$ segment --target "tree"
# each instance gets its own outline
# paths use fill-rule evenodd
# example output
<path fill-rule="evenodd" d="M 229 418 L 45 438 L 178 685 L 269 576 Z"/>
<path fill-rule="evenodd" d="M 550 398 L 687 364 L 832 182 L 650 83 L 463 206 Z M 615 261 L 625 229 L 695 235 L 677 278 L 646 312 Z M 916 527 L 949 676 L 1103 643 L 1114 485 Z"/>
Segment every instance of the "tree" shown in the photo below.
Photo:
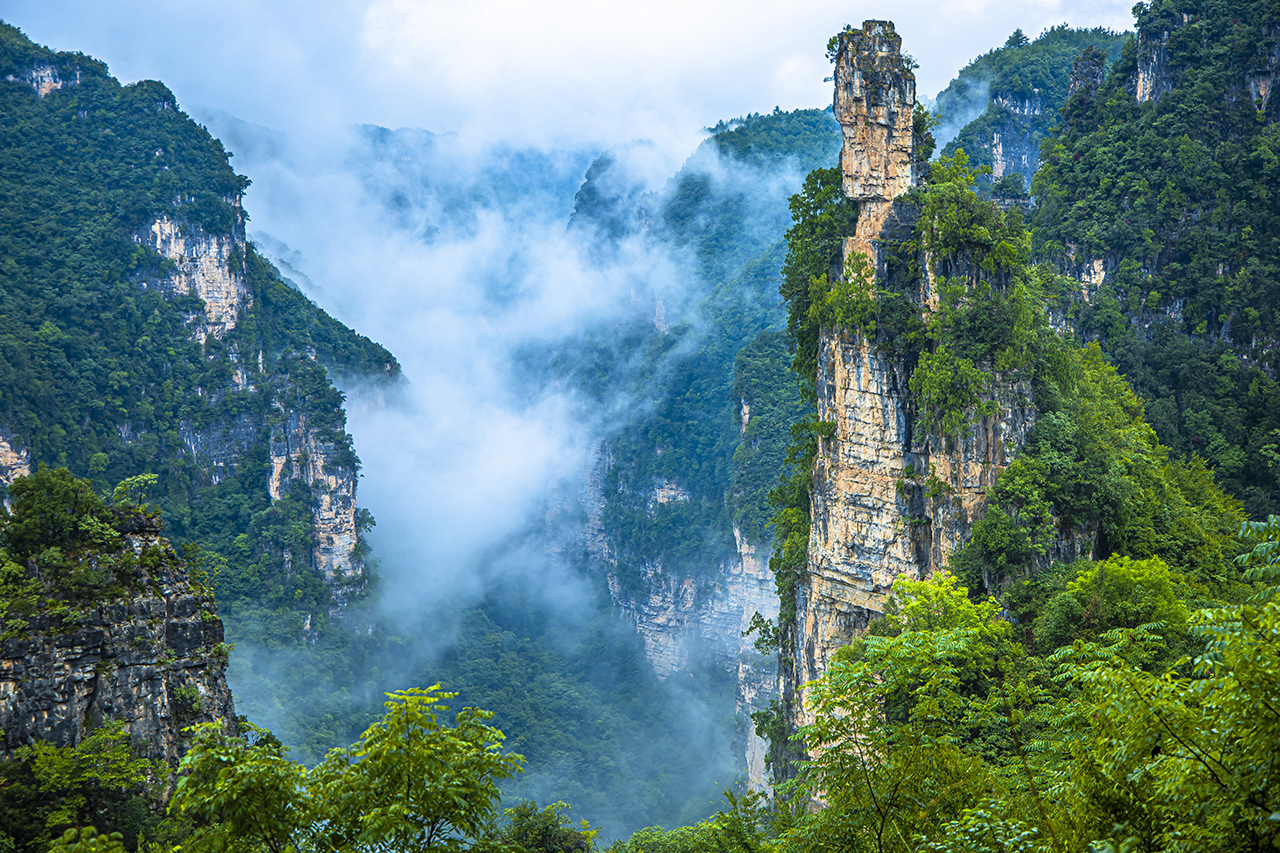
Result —
<path fill-rule="evenodd" d="M 787 836 L 801 850 L 833 848 L 880 853 L 913 850 L 948 831 L 944 819 L 991 798 L 1001 803 L 1002 821 L 1020 825 L 1042 811 L 1037 775 L 1030 763 L 1028 744 L 1036 704 L 1044 698 L 1036 667 L 1013 638 L 1009 624 L 997 618 L 1001 607 L 993 598 L 975 605 L 950 574 L 927 581 L 897 580 L 894 587 L 895 604 L 874 634 L 839 652 L 829 669 L 811 685 L 807 705 L 815 720 L 798 732 L 815 756 L 804 766 L 798 790 L 827 803 L 826 807 L 801 823 Z"/>
<path fill-rule="evenodd" d="M 1076 644 L 1053 655 L 1081 690 L 1078 699 L 1065 707 L 1059 724 L 1078 733 L 1062 792 L 1074 806 L 1066 812 L 1077 821 L 1092 815 L 1092 830 L 1111 824 L 1110 841 L 1140 849 L 1180 851 L 1204 850 L 1243 851 L 1270 849 L 1280 840 L 1280 676 L 1280 601 L 1274 596 L 1280 558 L 1280 519 L 1272 515 L 1267 522 L 1245 523 L 1240 535 L 1259 544 L 1241 559 L 1251 580 L 1264 583 L 1256 595 L 1243 605 L 1197 611 L 1190 620 L 1191 632 L 1205 643 L 1200 654 L 1184 656 L 1164 673 L 1148 671 L 1146 664 L 1163 643 L 1146 626 L 1110 632 L 1102 644 Z"/>
<path fill-rule="evenodd" d="M 145 801 L 149 794 L 146 787 L 156 779 L 157 770 L 153 763 L 135 755 L 123 722 L 111 721 L 97 728 L 80 743 L 71 747 L 59 747 L 44 740 L 17 749 L 14 756 L 18 763 L 28 767 L 40 793 L 39 801 L 26 800 L 26 805 L 33 813 L 29 817 L 42 816 L 45 831 L 95 823 L 99 825 L 118 825 L 135 798 Z M 4 784 L 6 798 L 16 793 L 15 799 L 19 805 L 26 799 L 20 783 L 15 790 Z"/>
<path fill-rule="evenodd" d="M 471 707 L 458 712 L 453 728 L 439 723 L 435 712 L 449 710 L 439 702 L 456 694 L 441 693 L 439 685 L 388 694 L 387 715 L 370 727 L 352 748 L 333 750 L 325 761 L 309 771 L 288 758 L 286 749 L 267 731 L 245 722 L 246 736 L 228 737 L 216 723 L 197 727 L 192 747 L 180 765 L 181 777 L 169 806 L 170 818 L 193 821 L 195 828 L 183 849 L 224 853 L 256 851 L 340 850 L 453 851 L 465 849 L 484 831 L 500 797 L 498 783 L 521 771 L 522 757 L 501 752 L 502 732 L 486 723 L 491 713 Z"/>
<path fill-rule="evenodd" d="M 220 853 L 267 851 L 274 853 L 302 849 L 306 829 L 318 818 L 318 804 L 308 795 L 305 768 L 288 759 L 286 749 L 270 733 L 249 723 L 242 723 L 243 737 L 227 736 L 218 722 L 196 726 L 192 745 L 179 767 L 180 778 L 168 807 L 171 817 L 192 820 L 196 829 L 183 846 L 192 851 L 216 851 Z"/>
<path fill-rule="evenodd" d="M 540 809 L 532 800 L 523 800 L 518 805 L 502 810 L 507 822 L 496 832 L 496 840 L 503 846 L 527 853 L 572 853 L 591 850 L 598 831 L 589 829 L 585 820 L 581 829 L 574 829 L 569 818 L 562 813 L 570 807 L 565 802 L 557 802 Z"/>
<path fill-rule="evenodd" d="M 335 750 L 308 777 L 311 794 L 323 803 L 329 822 L 323 832 L 333 847 L 348 845 L 361 850 L 385 845 L 401 851 L 450 851 L 466 849 L 483 831 L 500 798 L 499 781 L 509 779 L 522 770 L 523 757 L 500 752 L 504 733 L 487 723 L 493 713 L 468 706 L 457 713 L 453 728 L 440 724 L 436 712 L 449 710 L 439 702 L 457 694 L 441 693 L 439 684 L 426 689 L 414 688 L 389 694 L 386 715 L 364 732 L 359 741 L 349 749 Z"/>
<path fill-rule="evenodd" d="M 92 825 L 79 830 L 69 829 L 49 847 L 50 853 L 126 853 L 127 849 L 124 845 L 121 833 L 113 833 L 109 835 L 99 834 Z"/>

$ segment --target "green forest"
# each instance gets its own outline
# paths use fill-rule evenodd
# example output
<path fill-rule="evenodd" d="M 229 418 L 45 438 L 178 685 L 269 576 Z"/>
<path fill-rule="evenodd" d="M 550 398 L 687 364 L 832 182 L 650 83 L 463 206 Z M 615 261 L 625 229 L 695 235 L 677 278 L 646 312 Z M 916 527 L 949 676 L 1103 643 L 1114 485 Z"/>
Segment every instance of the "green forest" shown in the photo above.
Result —
<path fill-rule="evenodd" d="M 806 582 L 815 460 L 834 427 L 815 414 L 820 341 L 844 333 L 906 366 L 914 432 L 949 446 L 993 416 L 1004 384 L 1027 389 L 1035 427 L 999 477 L 967 542 L 931 580 L 897 579 L 885 608 L 802 694 L 785 695 L 751 721 L 769 746 L 770 789 L 758 792 L 706 770 L 736 725 L 731 672 L 691 664 L 688 693 L 656 676 L 604 585 L 571 637 L 513 587 L 456 610 L 452 644 L 432 656 L 415 651 L 414 636 L 437 627 L 381 616 L 376 560 L 362 540 L 357 575 L 336 583 L 316 565 L 315 486 L 296 478 L 271 499 L 271 445 L 291 417 L 303 417 L 333 453 L 332 474 L 360 471 L 339 385 L 355 378 L 389 387 L 403 378 L 392 353 L 326 315 L 244 240 L 243 179 L 220 144 L 152 80 L 122 87 L 96 59 L 46 50 L 0 23 L 0 428 L 34 464 L 0 496 L 0 643 L 9 648 L 34 631 L 69 637 L 99 608 L 137 595 L 163 557 L 121 546 L 144 521 L 178 546 L 172 564 L 215 600 L 228 640 L 213 651 L 258 698 L 231 729 L 211 723 L 185 728 L 180 765 L 144 760 L 120 721 L 101 724 L 77 745 L 23 744 L 0 762 L 0 851 L 598 851 L 629 853 L 1256 851 L 1280 848 L 1280 369 L 1275 350 L 1280 308 L 1280 102 L 1250 88 L 1280 52 L 1280 12 L 1270 0 L 1155 0 L 1135 6 L 1136 35 L 1055 26 L 1033 41 L 1020 31 L 964 69 L 929 112 L 917 106 L 915 149 L 929 159 L 935 130 L 976 99 L 981 107 L 902 198 L 914 223 L 880 277 L 862 256 L 842 257 L 858 211 L 841 189 L 839 128 L 829 110 L 777 111 L 721 122 L 661 192 L 611 194 L 609 152 L 588 168 L 571 225 L 606 254 L 628 239 L 650 240 L 688 260 L 694 298 L 670 327 L 645 316 L 524 355 L 530 382 L 567 382 L 585 407 L 625 404 L 639 413 L 609 437 L 602 527 L 621 594 L 642 597 L 653 569 L 699 573 L 712 587 L 742 540 L 771 548 L 781 616 L 753 621 L 758 648 L 789 666 Z M 141 232 L 161 215 L 242 246 L 232 261 L 252 300 L 225 336 L 191 334 L 202 300 L 164 289 L 174 263 L 148 248 Z M 1039 157 L 1029 185 L 992 181 L 989 139 L 1015 125 Z M 907 471 L 900 492 L 948 498 L 932 471 Z M 40 96 L 22 76 L 38 65 L 76 83 Z M 792 196 L 752 192 L 755 177 L 784 174 Z M 688 499 L 652 504 L 658 483 L 678 483 Z M 1008 100 L 1039 99 L 1033 122 L 1008 111 Z M 905 502 L 904 527 L 927 525 L 922 502 Z M 927 276 L 938 299 L 920 302 Z"/>

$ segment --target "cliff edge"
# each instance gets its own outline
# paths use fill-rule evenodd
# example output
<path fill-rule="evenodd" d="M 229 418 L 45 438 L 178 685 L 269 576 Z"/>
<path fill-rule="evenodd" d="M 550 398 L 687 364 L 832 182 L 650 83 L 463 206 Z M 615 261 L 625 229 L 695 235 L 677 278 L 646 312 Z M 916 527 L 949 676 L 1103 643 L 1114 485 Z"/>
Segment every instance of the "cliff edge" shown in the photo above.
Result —
<path fill-rule="evenodd" d="M 0 593 L 0 755 L 11 757 L 15 750 L 41 740 L 62 747 L 76 746 L 105 721 L 123 721 L 138 754 L 175 768 L 186 747 L 184 727 L 218 720 L 230 735 L 237 731 L 236 715 L 225 675 L 229 653 L 206 570 L 186 562 L 162 535 L 160 516 L 128 500 L 124 491 L 111 506 L 95 496 L 88 482 L 74 479 L 65 469 L 45 469 L 13 483 L 14 510 L 2 528 Z"/>

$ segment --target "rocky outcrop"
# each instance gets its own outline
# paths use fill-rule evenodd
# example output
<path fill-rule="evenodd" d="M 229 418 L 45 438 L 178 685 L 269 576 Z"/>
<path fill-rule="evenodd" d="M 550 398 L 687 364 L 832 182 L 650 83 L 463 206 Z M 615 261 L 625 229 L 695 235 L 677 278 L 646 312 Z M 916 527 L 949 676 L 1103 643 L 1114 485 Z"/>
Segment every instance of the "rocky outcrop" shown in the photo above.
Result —
<path fill-rule="evenodd" d="M 40 612 L 21 619 L 11 615 L 1 623 L 0 658 L 0 753 L 9 756 L 16 749 L 42 739 L 59 746 L 75 746 L 104 721 L 122 720 L 140 754 L 175 767 L 186 747 L 182 727 L 218 720 L 229 734 L 236 731 L 236 716 L 225 677 L 228 652 L 211 591 L 194 585 L 186 567 L 161 534 L 159 519 L 141 519 L 123 536 L 123 544 L 136 558 L 143 574 L 126 596 L 73 606 L 63 617 Z"/>
<path fill-rule="evenodd" d="M 180 422 L 178 432 L 186 448 L 193 456 L 198 464 L 209 477 L 212 484 L 217 484 L 222 478 L 231 474 L 242 457 L 258 443 L 261 435 L 261 425 L 251 413 L 243 413 L 230 420 L 221 421 L 199 428 L 189 421 Z"/>
<path fill-rule="evenodd" d="M 834 114 L 841 127 L 843 140 L 840 157 L 845 195 L 860 202 L 855 234 L 846 241 L 845 253 L 862 252 L 882 274 L 885 266 L 884 241 L 896 234 L 901 211 L 893 202 L 917 181 L 913 143 L 914 76 L 903 60 L 900 40 L 891 21 L 867 20 L 861 30 L 850 30 L 840 33 L 836 58 Z"/>
<path fill-rule="evenodd" d="M 0 502 L 6 507 L 10 506 L 7 489 L 17 478 L 29 475 L 31 472 L 29 451 L 20 445 L 18 437 L 10 431 L 0 428 Z"/>
<path fill-rule="evenodd" d="M 769 548 L 749 543 L 735 526 L 736 556 L 717 565 L 674 569 L 658 563 L 645 565 L 639 584 L 623 585 L 602 524 L 606 475 L 612 460 L 607 445 L 602 447 L 588 475 L 581 501 L 587 513 L 583 544 L 605 576 L 612 597 L 643 639 L 649 664 L 664 678 L 696 662 L 708 662 L 736 674 L 740 753 L 752 789 L 759 789 L 767 785 L 764 760 L 768 745 L 756 734 L 749 715 L 766 708 L 776 694 L 776 660 L 755 650 L 753 636 L 744 636 L 757 612 L 768 620 L 777 620 L 779 605 L 774 579 L 768 568 Z M 690 499 L 686 489 L 666 480 L 656 483 L 648 504 L 651 510 L 662 503 Z M 548 525 L 553 526 L 561 510 L 549 514 Z"/>
<path fill-rule="evenodd" d="M 10 74 L 5 77 L 6 80 L 23 82 L 31 85 L 39 97 L 43 98 L 52 92 L 67 87 L 79 85 L 81 81 L 81 72 L 79 67 L 72 68 L 69 76 L 65 79 L 59 74 L 59 70 L 51 65 L 37 65 L 17 75 Z"/>
<path fill-rule="evenodd" d="M 987 398 L 993 413 L 948 438 L 916 431 L 917 412 L 908 387 L 911 365 L 901 356 L 884 351 L 858 333 L 840 328 L 824 328 L 819 344 L 816 384 L 818 419 L 833 426 L 831 435 L 819 439 L 811 497 L 807 577 L 797 585 L 795 623 L 782 628 L 786 643 L 779 686 L 794 725 L 810 721 L 803 700 L 803 685 L 822 674 L 836 651 L 859 634 L 874 615 L 881 612 L 896 577 L 926 578 L 945 567 L 948 556 L 966 543 L 1001 472 L 1028 437 L 1036 419 L 1028 382 L 1015 376 L 993 375 Z M 880 258 L 911 221 L 909 209 L 901 208 L 885 220 L 877 212 L 897 207 L 896 195 L 909 188 L 914 158 L 909 134 L 904 147 L 894 134 L 866 134 L 869 113 L 845 93 L 866 85 L 846 78 L 867 76 L 858 69 L 871 64 L 885 72 L 876 78 L 880 95 L 867 94 L 862 103 L 891 102 L 914 90 L 907 69 L 893 55 L 900 49 L 897 39 L 868 38 L 856 32 L 842 34 L 836 82 L 836 114 L 846 132 L 845 190 L 859 205 L 858 234 L 846 242 L 845 251 L 875 251 Z M 935 272 L 929 263 L 918 297 L 925 311 L 934 303 L 929 281 Z M 869 163 L 897 178 L 892 182 L 863 179 Z M 882 22 L 867 22 L 864 33 L 892 33 Z M 855 144 L 880 145 L 879 151 L 847 151 L 851 140 Z M 1006 105 L 1034 113 L 1035 103 Z M 912 103 L 904 103 L 897 112 L 909 116 Z"/>
<path fill-rule="evenodd" d="M 1164 30 L 1158 33 L 1139 31 L 1137 40 L 1138 52 L 1138 67 L 1135 88 L 1137 102 L 1156 101 L 1173 90 L 1174 81 L 1167 49 L 1171 30 Z M 1190 17 L 1183 13 L 1180 23 L 1186 24 Z"/>
<path fill-rule="evenodd" d="M 1035 412 L 1027 382 L 996 375 L 990 396 L 997 409 L 952 440 L 913 433 L 914 405 L 907 391 L 908 367 L 897 357 L 883 354 L 858 335 L 836 328 L 824 334 L 820 343 L 817 383 L 819 419 L 835 424 L 833 436 L 820 440 L 814 472 L 807 580 L 797 590 L 794 674 L 787 674 L 792 691 L 822 674 L 836 650 L 850 642 L 883 607 L 891 585 L 896 577 L 926 578 L 945 567 L 948 556 L 967 542 L 973 524 L 981 517 L 998 476 L 1030 434 Z M 795 704 L 799 724 L 809 721 L 801 703 Z"/>
<path fill-rule="evenodd" d="M 271 430 L 270 445 L 272 471 L 268 486 L 273 501 L 289 493 L 290 482 L 303 480 L 312 490 L 315 544 L 312 563 L 331 581 L 349 581 L 360 577 L 364 570 L 354 555 L 358 540 L 356 517 L 356 472 L 341 460 L 343 449 L 321 437 L 321 432 L 309 426 L 305 412 L 282 408 L 280 425 Z M 242 273 L 245 248 L 243 215 L 229 234 L 211 234 L 195 224 L 162 216 L 136 238 L 174 265 L 165 279 L 143 283 L 170 293 L 197 295 L 204 303 L 204 312 L 189 319 L 194 336 L 202 341 L 211 336 L 220 339 L 235 327 L 250 305 L 252 296 Z M 238 458 L 256 443 L 261 426 L 246 416 L 198 430 L 184 423 L 179 430 L 185 444 L 215 483 L 233 468 Z M 252 389 L 253 364 L 246 365 L 233 346 L 228 355 L 235 364 L 230 390 Z M 230 200 L 237 212 L 241 211 L 239 198 Z M 258 373 L 262 370 L 263 354 L 258 352 Z"/>
<path fill-rule="evenodd" d="M 245 242 L 242 215 L 231 235 L 210 234 L 194 223 L 177 221 L 167 216 L 161 216 L 143 233 L 135 236 L 136 241 L 147 246 L 172 263 L 173 268 L 166 278 L 146 284 L 184 295 L 193 294 L 205 301 L 204 314 L 191 317 L 194 335 L 202 341 L 209 336 L 220 338 L 235 327 L 250 301 L 250 294 L 242 273 Z M 238 198 L 229 200 L 238 212 L 241 205 Z"/>
<path fill-rule="evenodd" d="M 312 565 L 323 571 L 327 581 L 348 583 L 361 577 L 364 569 L 354 554 L 358 541 L 356 496 L 357 472 L 343 461 L 343 448 L 321 438 L 320 431 L 308 425 L 307 414 L 294 410 L 281 411 L 282 423 L 272 430 L 270 446 L 271 472 L 268 485 L 272 500 L 277 500 L 290 493 L 290 484 L 297 479 L 310 486 L 312 497 L 312 513 L 316 543 L 313 550 Z"/>
<path fill-rule="evenodd" d="M 989 147 L 992 155 L 992 181 L 1014 173 L 1022 175 L 1024 187 L 1029 187 L 1031 179 L 1039 165 L 1039 137 L 1036 132 L 1039 118 L 1042 114 L 1042 105 L 1038 91 L 1030 98 L 1019 98 L 1009 95 L 995 94 L 992 99 L 992 105 L 1003 113 L 1004 119 L 992 133 Z"/>

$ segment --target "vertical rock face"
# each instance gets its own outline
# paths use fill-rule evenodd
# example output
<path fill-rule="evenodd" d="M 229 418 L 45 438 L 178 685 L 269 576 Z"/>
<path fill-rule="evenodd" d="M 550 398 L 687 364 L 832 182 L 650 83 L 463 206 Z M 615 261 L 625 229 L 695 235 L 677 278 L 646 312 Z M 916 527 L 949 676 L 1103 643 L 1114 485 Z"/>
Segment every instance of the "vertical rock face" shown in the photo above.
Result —
<path fill-rule="evenodd" d="M 17 478 L 29 475 L 31 471 L 30 464 L 30 454 L 26 448 L 17 446 L 17 437 L 12 433 L 0 427 L 0 485 L 4 490 L 3 505 L 9 507 L 7 489 Z"/>
<path fill-rule="evenodd" d="M 677 672 L 701 658 L 737 675 L 737 712 L 743 726 L 744 753 L 738 757 L 745 762 L 749 784 L 754 790 L 764 786 L 766 743 L 754 733 L 749 715 L 768 706 L 776 691 L 776 661 L 755 651 L 753 637 L 743 637 L 756 612 L 773 621 L 778 617 L 779 603 L 772 574 L 768 568 L 768 549 L 752 545 L 734 528 L 737 556 L 716 566 L 670 567 L 658 563 L 644 565 L 642 581 L 631 588 L 622 584 L 602 526 L 606 473 L 612 460 L 605 446 L 588 476 L 583 502 L 587 515 L 584 546 L 604 572 L 612 598 L 635 625 L 644 643 L 648 661 L 662 678 Z M 656 482 L 649 506 L 690 498 L 687 491 L 676 483 Z"/>
<path fill-rule="evenodd" d="M 360 576 L 362 568 L 353 556 L 358 538 L 356 519 L 356 472 L 337 462 L 339 450 L 308 425 L 305 413 L 285 409 L 280 426 L 272 430 L 270 444 L 272 471 L 269 483 L 270 498 L 277 500 L 289 492 L 289 483 L 296 479 L 307 483 L 312 491 L 316 543 L 312 562 L 331 582 Z M 197 295 L 204 303 L 204 314 L 190 317 L 194 337 L 202 341 L 210 336 L 220 339 L 234 329 L 253 299 L 241 270 L 246 244 L 242 215 L 228 235 L 211 234 L 196 225 L 162 216 L 137 238 L 175 265 L 172 272 L 163 281 L 146 283 L 172 293 Z M 188 447 L 216 481 L 233 466 L 237 457 L 252 447 L 257 437 L 256 425 L 242 418 L 232 423 L 215 425 L 212 429 L 196 430 L 184 424 L 181 433 Z M 248 372 L 239 367 L 231 379 L 236 391 L 249 387 Z M 240 210 L 239 198 L 234 200 L 234 208 Z"/>
<path fill-rule="evenodd" d="M 807 581 L 797 591 L 795 673 L 784 675 L 784 689 L 798 691 L 804 683 L 820 676 L 837 650 L 851 641 L 882 608 L 893 580 L 900 575 L 922 579 L 943 568 L 948 556 L 967 541 L 972 525 L 985 511 L 986 495 L 1035 423 L 1028 384 L 996 378 L 997 414 L 983 418 L 950 443 L 938 437 L 913 433 L 914 407 L 907 391 L 908 370 L 899 359 L 879 352 L 860 337 L 838 329 L 824 334 L 820 344 L 817 383 L 819 420 L 835 423 L 833 437 L 821 440 L 814 470 Z M 801 703 L 795 703 L 799 724 L 810 721 Z"/>
<path fill-rule="evenodd" d="M 1138 69 L 1136 81 L 1136 97 L 1139 103 L 1147 101 L 1157 101 L 1164 95 L 1172 91 L 1173 79 L 1168 59 L 1167 48 L 1170 35 L 1169 29 L 1156 33 L 1139 31 L 1138 36 Z M 1182 17 L 1182 23 L 1187 23 L 1188 17 L 1185 13 Z"/>
<path fill-rule="evenodd" d="M 239 221 L 230 235 L 211 234 L 189 222 L 180 223 L 166 216 L 161 216 L 142 234 L 134 237 L 174 264 L 174 269 L 160 285 L 173 293 L 198 295 L 205 303 L 204 317 L 192 317 L 195 322 L 194 335 L 202 340 L 211 335 L 219 339 L 235 327 L 242 313 L 249 305 L 250 295 L 240 268 L 245 246 L 243 220 Z M 234 206 L 239 210 L 238 198 Z"/>
<path fill-rule="evenodd" d="M 987 493 L 1035 424 L 1028 384 L 996 375 L 991 393 L 997 411 L 948 440 L 915 432 L 916 407 L 908 391 L 910 365 L 852 332 L 827 328 L 820 339 L 816 382 L 818 418 L 835 425 L 832 436 L 820 440 L 814 471 L 807 579 L 798 586 L 793 653 L 780 675 L 781 688 L 796 724 L 810 721 L 803 702 L 803 685 L 823 673 L 836 650 L 850 642 L 883 607 L 892 582 L 900 575 L 922 579 L 943 568 L 948 556 L 967 541 L 972 527 L 985 510 Z M 900 44 L 890 24 L 869 21 L 860 32 L 842 34 L 836 74 L 836 114 L 845 132 L 844 188 L 859 205 L 858 235 L 846 242 L 845 251 L 883 251 L 911 221 L 909 209 L 895 209 L 895 197 L 911 186 L 913 157 L 910 119 L 915 86 L 898 53 Z M 887 122 L 876 115 L 894 116 L 893 131 L 867 132 Z M 877 69 L 872 88 L 866 68 Z M 927 290 L 920 294 L 922 306 L 930 304 Z M 893 105 L 876 114 L 876 104 Z M 893 176 L 884 180 L 866 177 L 878 174 Z M 879 146 L 873 150 L 858 150 L 859 145 Z"/>
<path fill-rule="evenodd" d="M 57 68 L 51 65 L 36 65 L 18 75 L 7 75 L 5 79 L 11 81 L 20 81 L 31 85 L 39 97 L 44 97 L 56 90 L 77 85 L 81 82 L 81 73 L 78 67 L 73 68 L 69 77 L 64 80 L 59 73 Z"/>
<path fill-rule="evenodd" d="M 1005 119 L 992 134 L 990 145 L 992 156 L 992 179 L 997 180 L 1003 176 L 1016 173 L 1022 175 L 1024 186 L 1029 187 L 1031 179 L 1039 165 L 1039 151 L 1038 138 L 1033 134 L 1030 120 L 1042 114 L 1042 103 L 1038 94 L 1031 98 L 1019 98 L 997 94 L 992 99 L 993 104 L 1004 110 Z"/>
<path fill-rule="evenodd" d="M 840 157 L 845 195 L 860 202 L 856 232 L 846 243 L 846 252 L 862 252 L 883 271 L 882 244 L 896 217 L 893 201 L 916 182 L 913 148 L 913 111 L 915 103 L 915 79 L 901 55 L 901 40 L 890 21 L 866 20 L 861 30 L 846 31 L 839 35 L 835 76 L 834 114 L 842 129 L 843 141 Z"/>
<path fill-rule="evenodd" d="M 228 733 L 236 732 L 236 717 L 225 675 L 228 649 L 223 644 L 223 627 L 211 593 L 193 586 L 183 563 L 160 533 L 159 519 L 141 519 L 122 539 L 145 567 L 138 588 L 127 596 L 80 605 L 69 618 L 32 613 L 21 626 L 12 614 L 0 626 L 0 753 L 8 757 L 16 749 L 42 739 L 63 747 L 76 745 L 105 720 L 124 720 L 135 746 L 146 756 L 174 767 L 185 749 L 182 727 L 219 720 Z"/>
<path fill-rule="evenodd" d="M 329 581 L 346 581 L 361 576 L 362 567 L 354 555 L 358 537 L 356 518 L 356 473 L 340 461 L 340 448 L 330 442 L 323 441 L 315 428 L 308 426 L 306 414 L 295 411 L 286 411 L 281 414 L 283 422 L 272 431 L 270 450 L 272 470 L 269 482 L 270 497 L 275 501 L 288 494 L 292 480 L 299 480 L 309 485 L 312 492 L 316 543 L 313 553 L 313 565 L 322 570 Z"/>

